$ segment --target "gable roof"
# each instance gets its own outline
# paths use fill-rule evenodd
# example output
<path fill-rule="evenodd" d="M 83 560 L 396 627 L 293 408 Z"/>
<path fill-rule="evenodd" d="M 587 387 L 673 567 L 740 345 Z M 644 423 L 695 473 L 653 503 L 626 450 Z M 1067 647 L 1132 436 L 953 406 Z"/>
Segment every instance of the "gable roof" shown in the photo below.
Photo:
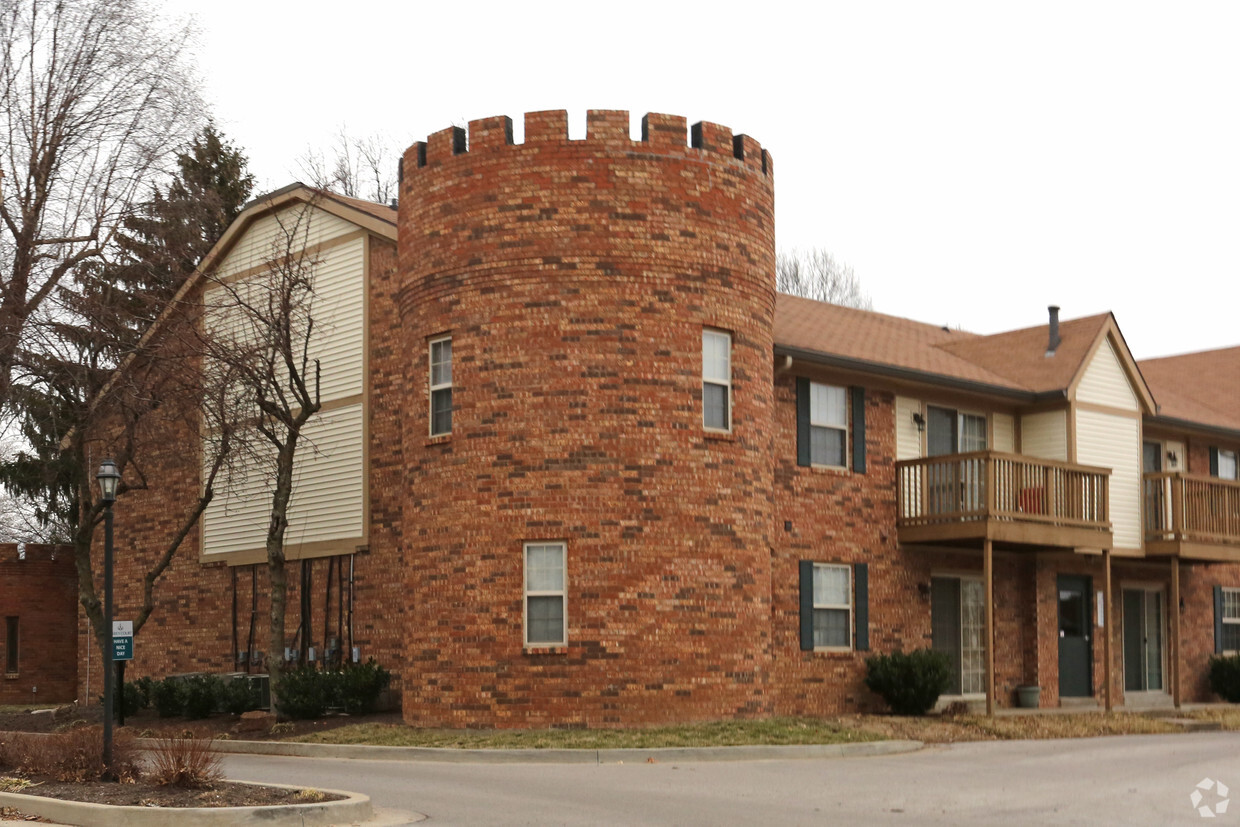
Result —
<path fill-rule="evenodd" d="M 983 366 L 1036 392 L 1066 389 L 1084 368 L 1111 314 L 1107 313 L 1061 322 L 1059 328 L 1060 342 L 1053 356 L 1047 356 L 1049 332 L 1048 325 L 1044 325 L 978 337 L 972 340 L 946 344 L 944 348 L 970 362 Z"/>
<path fill-rule="evenodd" d="M 1026 402 L 1066 398 L 1105 338 L 1111 338 L 1139 397 L 1152 412 L 1153 399 L 1110 312 L 1059 323 L 1060 342 L 1053 356 L 1047 356 L 1048 324 L 990 335 L 979 335 L 872 312 L 778 293 L 776 306 L 775 343 L 777 352 L 821 363 L 1004 396 Z"/>
<path fill-rule="evenodd" d="M 1139 366 L 1160 405 L 1156 419 L 1184 424 L 1197 424 L 1240 434 L 1240 346 L 1140 361 Z"/>

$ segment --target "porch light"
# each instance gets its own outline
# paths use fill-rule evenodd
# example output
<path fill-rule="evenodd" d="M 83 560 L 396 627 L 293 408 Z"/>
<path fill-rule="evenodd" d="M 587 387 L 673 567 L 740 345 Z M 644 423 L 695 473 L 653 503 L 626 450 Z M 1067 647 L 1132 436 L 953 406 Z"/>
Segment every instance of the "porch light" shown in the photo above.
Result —
<path fill-rule="evenodd" d="M 115 463 L 110 459 L 104 459 L 96 475 L 100 486 L 102 503 L 109 506 L 116 501 L 117 490 L 121 475 Z"/>

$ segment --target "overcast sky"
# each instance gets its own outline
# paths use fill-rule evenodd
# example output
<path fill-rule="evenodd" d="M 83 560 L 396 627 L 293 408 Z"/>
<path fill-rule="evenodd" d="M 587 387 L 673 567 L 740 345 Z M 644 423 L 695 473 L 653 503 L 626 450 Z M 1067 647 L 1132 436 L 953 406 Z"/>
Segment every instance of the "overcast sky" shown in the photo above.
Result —
<path fill-rule="evenodd" d="M 1112 310 L 1137 358 L 1240 345 L 1240 3 L 938 2 L 774 3 L 317 2 L 313 0 L 167 0 L 171 14 L 193 13 L 200 29 L 199 66 L 217 122 L 247 153 L 264 191 L 298 178 L 296 158 L 309 147 L 326 148 L 342 124 L 355 136 L 382 132 L 402 147 L 447 126 L 490 115 L 509 114 L 519 131 L 524 111 L 568 109 L 571 137 L 583 137 L 586 109 L 628 109 L 636 132 L 649 110 L 716 122 L 753 136 L 774 156 L 778 247 L 823 247 L 854 268 L 879 311 L 984 333 L 1045 323 L 1047 304 L 1060 304 L 1066 319 Z"/>

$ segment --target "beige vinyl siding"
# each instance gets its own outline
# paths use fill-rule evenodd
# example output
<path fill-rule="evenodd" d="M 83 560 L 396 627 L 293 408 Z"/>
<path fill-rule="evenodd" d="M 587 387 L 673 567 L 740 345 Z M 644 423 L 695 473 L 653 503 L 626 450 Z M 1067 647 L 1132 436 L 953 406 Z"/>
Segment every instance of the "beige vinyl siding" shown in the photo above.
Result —
<path fill-rule="evenodd" d="M 363 405 L 355 404 L 317 415 L 307 426 L 295 460 L 294 493 L 290 506 L 286 545 L 290 549 L 304 543 L 351 539 L 363 542 L 363 489 L 365 484 L 363 462 Z M 271 463 L 248 466 L 226 489 L 222 488 L 204 514 L 203 549 L 207 555 L 260 549 L 264 547 L 272 496 Z"/>
<path fill-rule="evenodd" d="M 363 388 L 365 239 L 359 238 L 331 248 L 314 258 L 313 272 L 315 293 L 309 310 L 314 323 L 310 348 L 310 360 L 320 360 L 320 395 L 324 403 L 361 394 Z M 243 317 L 229 310 L 237 300 L 233 294 L 248 303 L 265 301 L 260 292 L 271 277 L 260 271 L 224 286 L 215 285 L 204 291 L 204 302 L 207 308 L 207 327 L 219 335 L 241 341 L 248 339 Z M 312 366 L 308 378 L 313 379 Z"/>
<path fill-rule="evenodd" d="M 315 207 L 300 203 L 255 220 L 216 268 L 215 275 L 222 278 L 260 266 L 278 256 L 284 255 L 289 249 L 298 249 L 322 243 L 357 230 L 357 226 Z M 295 242 L 290 245 L 290 237 Z"/>
<path fill-rule="evenodd" d="M 1076 397 L 1078 401 L 1133 411 L 1139 410 L 1139 402 L 1109 338 L 1104 340 L 1086 369 L 1077 388 Z"/>
<path fill-rule="evenodd" d="M 992 432 L 990 446 L 995 451 L 1011 453 L 1015 452 L 1014 418 L 1011 414 L 995 413 L 992 417 Z"/>
<path fill-rule="evenodd" d="M 1141 445 L 1140 422 L 1136 417 L 1109 414 L 1087 410 L 1076 410 L 1077 462 L 1112 469 L 1109 485 L 1111 518 L 1116 549 L 1141 549 L 1140 511 L 1141 491 Z"/>
<path fill-rule="evenodd" d="M 1023 415 L 1021 419 L 1021 453 L 1040 458 L 1066 461 L 1068 457 L 1066 411 L 1059 410 Z"/>
<path fill-rule="evenodd" d="M 286 545 L 291 550 L 301 544 L 340 540 L 363 541 L 365 411 L 361 402 L 318 413 L 308 424 L 298 450 Z M 309 311 L 314 323 L 308 356 L 320 364 L 320 401 L 328 408 L 345 400 L 357 400 L 364 392 L 364 356 L 365 236 L 331 244 L 306 258 L 306 265 L 313 268 L 314 292 Z M 315 208 L 299 205 L 256 221 L 238 242 L 221 267 L 222 272 L 250 274 L 205 290 L 206 328 L 244 343 L 249 332 L 244 316 L 236 312 L 232 292 L 261 306 L 266 300 L 262 293 L 271 278 L 261 267 L 286 245 L 280 221 L 290 228 L 297 215 L 309 216 L 298 228 L 300 241 L 308 246 L 358 232 L 356 226 Z M 255 467 L 227 469 L 217 485 L 219 493 L 203 517 L 203 555 L 213 555 L 262 549 L 271 508 L 271 470 L 260 462 Z M 312 366 L 306 380 L 314 381 Z"/>
<path fill-rule="evenodd" d="M 920 400 L 896 396 L 896 460 L 902 460 L 915 459 L 921 457 L 921 435 L 913 418 L 914 413 L 922 412 L 922 406 Z"/>
<path fill-rule="evenodd" d="M 319 256 L 315 272 L 314 328 L 311 344 L 312 358 L 321 359 L 321 398 L 324 403 L 361 394 L 363 390 L 364 310 L 364 294 L 365 238 L 359 238 L 327 250 Z"/>

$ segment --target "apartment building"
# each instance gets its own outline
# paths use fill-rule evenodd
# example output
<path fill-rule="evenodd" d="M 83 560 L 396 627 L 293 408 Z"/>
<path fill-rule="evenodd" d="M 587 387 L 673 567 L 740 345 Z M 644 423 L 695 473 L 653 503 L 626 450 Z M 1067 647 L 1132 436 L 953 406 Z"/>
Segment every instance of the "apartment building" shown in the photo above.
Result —
<path fill-rule="evenodd" d="M 373 656 L 397 673 L 405 720 L 434 726 L 597 726 L 881 709 L 863 683 L 867 655 L 932 646 L 954 664 L 949 698 L 1011 706 L 1020 687 L 1039 687 L 1041 706 L 1170 704 L 1207 699 L 1206 660 L 1240 639 L 1240 422 L 1227 404 L 1240 398 L 1240 348 L 1137 364 L 1110 313 L 1060 321 L 1056 307 L 1040 326 L 987 336 L 775 294 L 773 159 L 752 139 L 717 125 L 651 113 L 633 141 L 626 112 L 590 111 L 585 140 L 569 140 L 564 112 L 528 113 L 520 145 L 506 117 L 439 131 L 404 154 L 398 211 L 293 186 L 252 203 L 199 269 L 238 282 L 262 273 L 280 227 L 302 226 L 323 282 L 314 352 L 322 366 L 325 406 L 299 467 L 290 532 L 289 659 L 333 663 Z M 261 553 L 268 496 L 263 475 L 237 468 L 158 587 L 156 612 L 131 666 L 137 674 L 264 669 L 267 576 Z M 148 474 L 169 482 L 117 504 L 120 584 L 137 584 L 167 516 L 198 493 L 199 436 L 153 433 Z M 135 585 L 120 586 L 118 617 L 140 597 Z"/>

